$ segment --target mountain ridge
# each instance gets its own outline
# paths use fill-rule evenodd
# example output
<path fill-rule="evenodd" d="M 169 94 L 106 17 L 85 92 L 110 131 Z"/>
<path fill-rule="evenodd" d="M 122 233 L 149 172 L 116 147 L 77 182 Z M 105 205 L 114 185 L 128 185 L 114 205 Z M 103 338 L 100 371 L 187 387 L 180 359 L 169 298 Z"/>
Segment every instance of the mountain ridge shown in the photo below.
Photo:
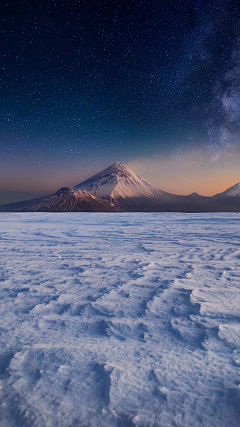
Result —
<path fill-rule="evenodd" d="M 211 197 L 202 196 L 196 193 L 193 193 L 187 196 L 174 195 L 155 188 L 149 183 L 137 175 L 120 162 L 117 162 L 72 188 L 68 187 L 63 187 L 54 194 L 26 201 L 2 205 L 0 207 L 0 212 L 240 212 L 240 182 L 224 191 Z"/>
<path fill-rule="evenodd" d="M 118 207 L 113 205 L 108 201 L 103 199 L 99 200 L 86 191 L 77 190 L 75 191 L 68 187 L 63 187 L 52 195 L 47 196 L 23 202 L 19 202 L 0 206 L 0 212 L 39 212 L 114 212 L 118 211 Z"/>

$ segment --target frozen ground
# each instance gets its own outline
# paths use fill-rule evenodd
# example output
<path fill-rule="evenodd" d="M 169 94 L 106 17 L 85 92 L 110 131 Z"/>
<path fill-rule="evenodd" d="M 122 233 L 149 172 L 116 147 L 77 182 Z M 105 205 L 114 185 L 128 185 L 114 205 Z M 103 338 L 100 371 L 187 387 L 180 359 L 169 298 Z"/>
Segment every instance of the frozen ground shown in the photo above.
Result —
<path fill-rule="evenodd" d="M 55 214 L 0 214 L 0 245 L 1 249 L 0 292 L 0 427 L 170 427 L 240 427 L 240 214 L 235 214 Z"/>

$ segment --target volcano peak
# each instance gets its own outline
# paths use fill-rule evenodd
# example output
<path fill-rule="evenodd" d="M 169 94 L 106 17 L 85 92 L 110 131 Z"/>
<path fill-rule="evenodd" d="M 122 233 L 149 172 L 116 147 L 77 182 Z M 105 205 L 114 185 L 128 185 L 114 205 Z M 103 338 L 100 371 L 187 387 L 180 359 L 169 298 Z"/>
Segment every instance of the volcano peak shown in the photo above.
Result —
<path fill-rule="evenodd" d="M 75 190 L 79 189 L 86 190 L 95 197 L 111 199 L 138 197 L 140 196 L 151 197 L 158 191 L 149 183 L 141 178 L 120 162 L 116 162 L 109 167 L 98 173 L 89 179 L 74 187 Z"/>

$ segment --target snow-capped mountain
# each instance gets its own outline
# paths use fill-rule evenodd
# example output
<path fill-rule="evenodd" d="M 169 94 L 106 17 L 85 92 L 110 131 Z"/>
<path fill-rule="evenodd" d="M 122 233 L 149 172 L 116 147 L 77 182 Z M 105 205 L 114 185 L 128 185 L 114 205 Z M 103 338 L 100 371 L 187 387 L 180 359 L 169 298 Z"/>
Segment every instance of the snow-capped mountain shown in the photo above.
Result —
<path fill-rule="evenodd" d="M 216 195 L 213 197 L 220 197 L 224 196 L 233 197 L 240 197 L 240 182 L 232 186 L 223 192 Z"/>
<path fill-rule="evenodd" d="M 164 194 L 164 192 L 155 188 L 145 180 L 141 178 L 121 163 L 120 162 L 116 162 L 108 168 L 102 171 L 85 181 L 74 187 L 74 191 L 79 189 L 87 191 L 95 197 L 108 199 L 131 198 L 142 196 L 149 197 L 155 196 L 157 194 Z"/>
<path fill-rule="evenodd" d="M 240 212 L 240 183 L 236 184 L 225 191 L 212 197 L 201 196 L 196 193 L 186 196 L 180 196 L 168 193 L 157 189 L 149 183 L 137 175 L 120 162 L 116 162 L 111 166 L 72 188 L 64 187 L 54 194 L 36 199 L 4 205 L 0 205 L 0 212 L 117 212 L 121 211 L 130 212 Z"/>

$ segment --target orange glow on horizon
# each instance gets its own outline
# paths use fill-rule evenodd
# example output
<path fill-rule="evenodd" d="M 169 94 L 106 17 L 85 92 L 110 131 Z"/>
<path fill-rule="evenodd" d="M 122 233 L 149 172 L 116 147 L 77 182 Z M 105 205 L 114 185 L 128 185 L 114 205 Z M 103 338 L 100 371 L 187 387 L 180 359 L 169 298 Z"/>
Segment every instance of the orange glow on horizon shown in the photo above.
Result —
<path fill-rule="evenodd" d="M 206 151 L 198 149 L 186 152 L 180 151 L 165 156 L 161 155 L 153 157 L 139 157 L 129 163 L 121 159 L 114 159 L 97 163 L 90 160 L 88 163 L 80 163 L 78 159 L 73 160 L 71 164 L 66 165 L 54 162 L 54 158 L 40 168 L 36 168 L 34 164 L 28 165 L 28 167 L 19 164 L 15 167 L 9 168 L 8 165 L 0 170 L 0 190 L 32 192 L 51 194 L 66 186 L 73 187 L 88 178 L 106 168 L 116 161 L 119 161 L 123 163 L 134 172 L 157 188 L 170 193 L 181 195 L 187 195 L 194 192 L 206 196 L 211 196 L 224 191 L 240 181 L 240 149 L 235 151 L 235 155 L 224 153 L 216 158 L 212 157 Z"/>

